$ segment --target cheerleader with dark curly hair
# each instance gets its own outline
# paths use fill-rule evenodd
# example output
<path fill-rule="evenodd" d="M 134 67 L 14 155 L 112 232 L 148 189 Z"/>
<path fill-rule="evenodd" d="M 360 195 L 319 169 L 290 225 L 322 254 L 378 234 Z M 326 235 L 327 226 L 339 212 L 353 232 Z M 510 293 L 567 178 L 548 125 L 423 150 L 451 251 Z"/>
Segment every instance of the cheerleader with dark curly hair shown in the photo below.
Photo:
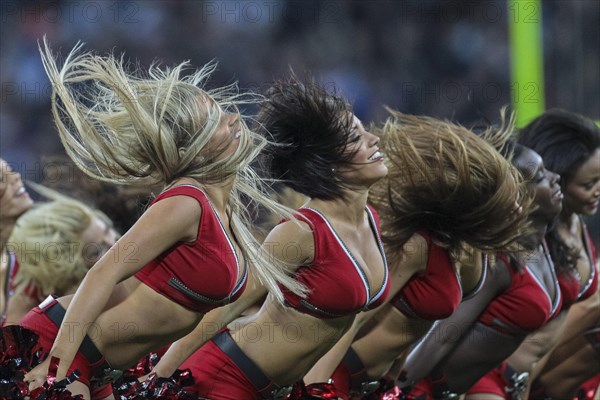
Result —
<path fill-rule="evenodd" d="M 309 197 L 308 202 L 298 210 L 294 220 L 283 221 L 270 232 L 263 245 L 273 258 L 281 261 L 294 270 L 292 277 L 308 291 L 304 298 L 285 290 L 283 304 L 269 295 L 258 313 L 236 321 L 197 351 L 183 363 L 182 368 L 190 368 L 197 383 L 189 389 L 203 397 L 218 400 L 277 398 L 292 391 L 292 385 L 301 379 L 312 366 L 349 328 L 358 312 L 371 309 L 383 303 L 390 290 L 390 279 L 379 231 L 379 221 L 376 211 L 366 203 L 370 188 L 388 173 L 379 146 L 379 138 L 367 131 L 343 98 L 330 94 L 315 83 L 302 83 L 294 77 L 287 81 L 277 83 L 270 89 L 257 117 L 258 122 L 272 142 L 266 151 L 270 159 L 268 171 L 294 190 Z M 203 341 L 206 330 L 174 344 L 154 370 L 160 375 L 168 375 Z M 214 329 L 228 323 L 260 296 L 262 289 L 249 289 L 237 302 L 219 311 L 215 310 Z M 301 386 L 296 385 L 292 396 L 308 395 Z"/>

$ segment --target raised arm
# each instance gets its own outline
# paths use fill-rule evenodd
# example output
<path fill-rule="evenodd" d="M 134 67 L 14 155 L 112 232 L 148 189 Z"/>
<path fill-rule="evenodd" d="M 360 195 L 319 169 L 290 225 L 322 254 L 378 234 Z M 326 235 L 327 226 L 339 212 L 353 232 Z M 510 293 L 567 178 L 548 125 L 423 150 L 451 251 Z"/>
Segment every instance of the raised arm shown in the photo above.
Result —
<path fill-rule="evenodd" d="M 86 334 L 84 327 L 89 327 L 98 317 L 106 306 L 116 284 L 135 274 L 144 266 L 177 243 L 196 240 L 202 209 L 195 199 L 185 196 L 174 196 L 160 201 L 152 205 L 129 231 L 89 270 L 71 301 L 52 348 L 45 362 L 30 371 L 24 378 L 30 382 L 30 390 L 40 386 L 46 381 L 49 362 L 52 356 L 61 359 L 56 376 L 58 380 L 64 378 Z"/>

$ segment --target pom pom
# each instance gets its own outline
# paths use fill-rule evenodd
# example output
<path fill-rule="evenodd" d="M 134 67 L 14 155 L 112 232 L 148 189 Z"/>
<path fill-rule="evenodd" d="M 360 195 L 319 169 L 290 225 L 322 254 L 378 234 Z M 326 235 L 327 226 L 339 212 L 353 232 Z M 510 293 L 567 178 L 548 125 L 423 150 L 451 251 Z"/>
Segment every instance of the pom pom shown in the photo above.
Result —
<path fill-rule="evenodd" d="M 332 399 L 336 400 L 339 396 L 336 389 L 331 380 L 327 383 L 314 383 L 306 386 L 306 392 L 308 395 L 318 399 Z"/>
<path fill-rule="evenodd" d="M 73 396 L 66 386 L 74 381 L 79 377 L 79 372 L 75 371 L 63 380 L 55 383 L 55 376 L 59 360 L 55 358 L 52 359 L 47 380 L 42 386 L 31 391 L 24 379 L 25 374 L 44 360 L 48 356 L 35 348 L 39 337 L 33 332 L 18 325 L 12 325 L 0 329 L 0 398 L 5 398 L 17 400 L 65 400 L 82 399 L 81 395 Z"/>
<path fill-rule="evenodd" d="M 143 358 L 133 367 L 125 371 L 121 379 L 113 384 L 115 398 L 119 400 L 149 399 L 186 400 L 196 400 L 199 398 L 186 392 L 182 389 L 186 386 L 191 386 L 194 382 L 190 370 L 177 370 L 170 378 L 162 378 L 152 374 L 143 382 L 138 381 L 140 378 L 150 373 L 158 361 L 159 358 L 157 354 L 152 353 Z"/>

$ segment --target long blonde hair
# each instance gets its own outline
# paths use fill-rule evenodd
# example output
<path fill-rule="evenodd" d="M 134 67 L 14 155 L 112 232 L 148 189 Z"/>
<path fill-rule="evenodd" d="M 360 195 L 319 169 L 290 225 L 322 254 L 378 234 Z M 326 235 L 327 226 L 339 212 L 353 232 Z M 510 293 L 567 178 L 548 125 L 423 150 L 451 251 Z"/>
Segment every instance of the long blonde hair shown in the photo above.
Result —
<path fill-rule="evenodd" d="M 204 150 L 216 131 L 222 114 L 227 111 L 238 111 L 238 105 L 256 102 L 256 96 L 239 94 L 235 84 L 212 90 L 203 89 L 205 84 L 217 65 L 210 63 L 186 76 L 181 75 L 189 65 L 184 62 L 172 68 L 160 68 L 153 64 L 146 74 L 125 72 L 124 57 L 104 56 L 80 52 L 82 45 L 78 44 L 68 55 L 60 70 L 45 39 L 40 49 L 43 64 L 53 86 L 52 99 L 52 111 L 63 144 L 68 154 L 85 173 L 97 179 L 111 182 L 136 185 L 160 184 L 167 185 L 181 177 L 190 177 L 204 184 L 218 183 L 234 176 L 234 182 L 227 206 L 233 231 L 256 276 L 281 302 L 283 297 L 278 285 L 281 284 L 297 294 L 305 294 L 305 288 L 289 276 L 285 267 L 269 257 L 250 233 L 251 218 L 247 204 L 250 199 L 257 202 L 268 210 L 289 218 L 292 211 L 269 199 L 262 181 L 250 165 L 266 144 L 266 139 L 250 131 L 244 121 L 240 120 L 242 133 L 239 146 L 233 155 L 218 161 L 219 150 L 206 155 Z"/>
<path fill-rule="evenodd" d="M 88 246 L 97 244 L 83 242 L 82 236 L 91 224 L 94 218 L 101 218 L 109 228 L 113 224 L 104 214 L 87 206 L 81 202 L 39 185 L 27 183 L 39 193 L 49 198 L 51 202 L 37 203 L 28 211 L 20 217 L 9 239 L 8 246 L 14 253 L 19 263 L 19 271 L 15 278 L 16 294 L 36 287 L 42 297 L 50 294 L 63 295 L 80 283 L 89 268 L 84 252 Z"/>
<path fill-rule="evenodd" d="M 382 128 L 375 130 L 381 137 L 381 146 L 387 161 L 388 175 L 370 191 L 370 200 L 381 215 L 383 237 L 390 252 L 390 257 L 399 256 L 403 245 L 418 230 L 427 230 L 439 241 L 456 254 L 463 243 L 484 251 L 494 251 L 507 248 L 525 232 L 531 205 L 526 186 L 517 170 L 511 165 L 510 156 L 506 158 L 498 152 L 513 132 L 513 118 L 502 128 L 485 132 L 482 137 L 459 125 L 429 117 L 408 115 L 388 109 L 391 115 Z M 517 199 L 524 210 L 520 213 L 515 209 Z"/>

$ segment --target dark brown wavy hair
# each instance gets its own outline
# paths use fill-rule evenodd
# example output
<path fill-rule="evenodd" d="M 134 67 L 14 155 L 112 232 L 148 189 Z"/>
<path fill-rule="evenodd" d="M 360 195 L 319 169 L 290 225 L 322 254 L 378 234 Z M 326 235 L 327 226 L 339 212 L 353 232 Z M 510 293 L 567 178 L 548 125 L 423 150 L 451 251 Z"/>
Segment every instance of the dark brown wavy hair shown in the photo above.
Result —
<path fill-rule="evenodd" d="M 484 251 L 493 251 L 511 249 L 517 239 L 526 231 L 527 219 L 531 206 L 531 199 L 518 171 L 511 165 L 511 161 L 498 153 L 512 132 L 513 118 L 502 128 L 494 130 L 489 129 L 479 137 L 463 126 L 429 117 L 408 115 L 388 109 L 391 115 L 383 126 L 375 131 L 382 139 L 380 145 L 387 160 L 389 175 L 370 191 L 370 200 L 381 215 L 383 237 L 391 257 L 398 257 L 405 242 L 417 231 L 426 230 L 455 254 L 465 244 Z M 520 213 L 516 212 L 516 199 L 524 210 Z"/>

